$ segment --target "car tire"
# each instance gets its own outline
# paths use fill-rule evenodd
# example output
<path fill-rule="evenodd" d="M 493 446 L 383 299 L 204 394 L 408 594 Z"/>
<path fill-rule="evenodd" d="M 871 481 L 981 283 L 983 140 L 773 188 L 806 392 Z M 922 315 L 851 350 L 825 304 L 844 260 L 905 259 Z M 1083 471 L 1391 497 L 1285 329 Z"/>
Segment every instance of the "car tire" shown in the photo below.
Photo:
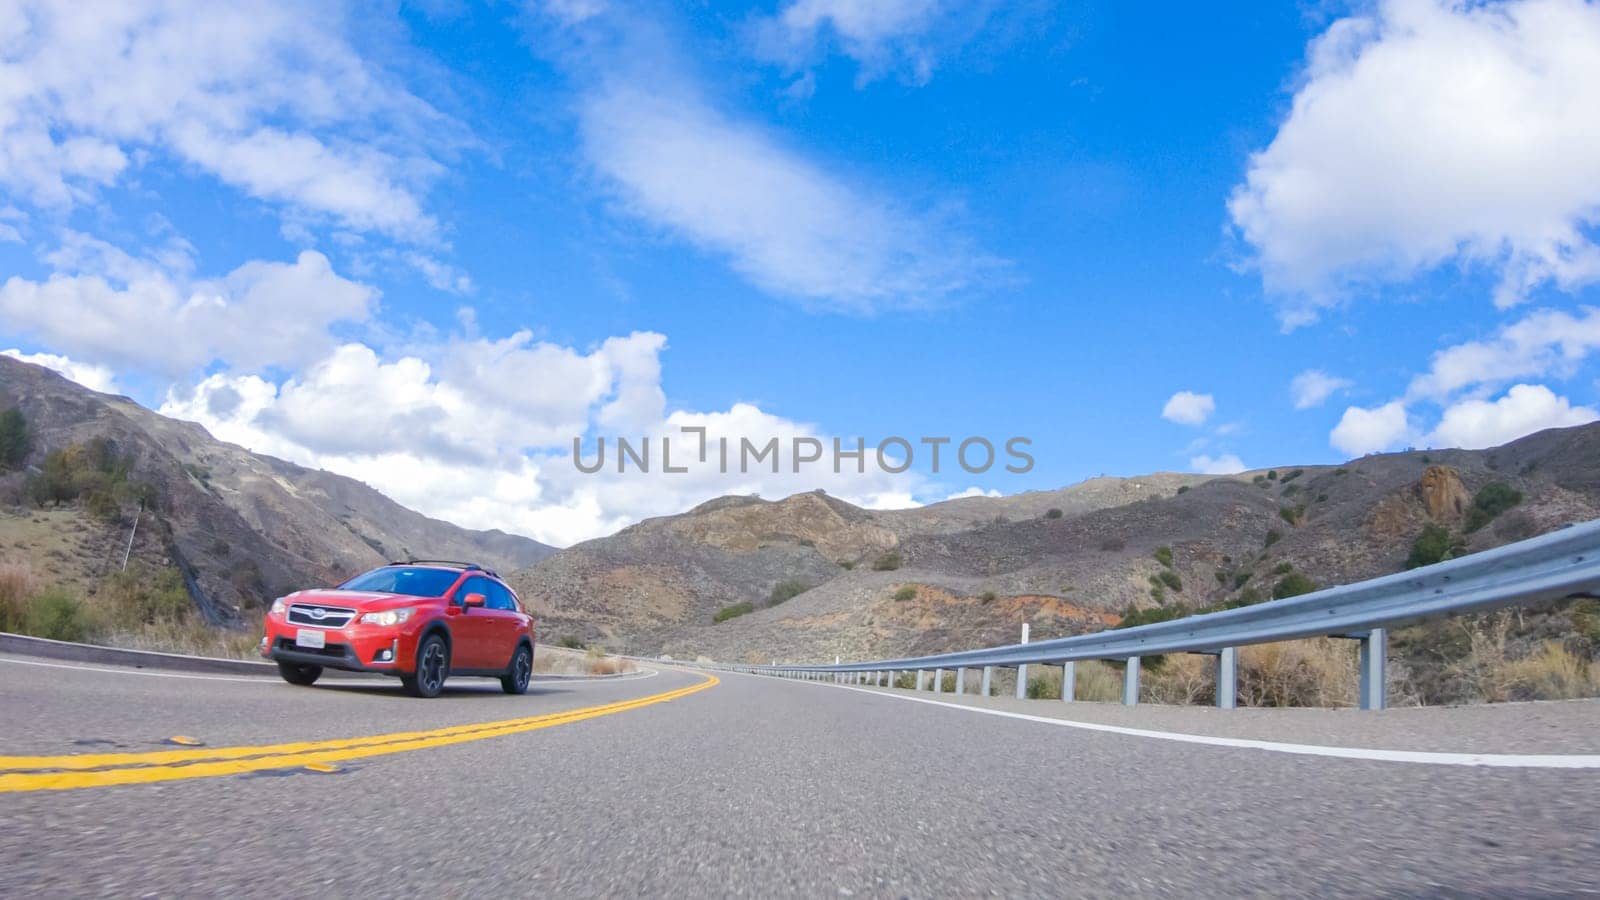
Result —
<path fill-rule="evenodd" d="M 310 686 L 314 684 L 323 672 L 323 667 L 315 665 L 294 663 L 279 660 L 277 664 L 281 677 L 290 684 L 300 686 Z"/>
<path fill-rule="evenodd" d="M 406 690 L 414 696 L 422 698 L 435 698 L 441 693 L 449 670 L 449 648 L 443 637 L 436 632 L 425 636 L 418 645 L 416 653 L 416 672 L 402 676 L 402 683 Z"/>
<path fill-rule="evenodd" d="M 504 691 L 509 694 L 518 695 L 525 694 L 528 688 L 532 673 L 533 653 L 529 645 L 523 644 L 518 646 L 506 673 L 500 680 Z"/>

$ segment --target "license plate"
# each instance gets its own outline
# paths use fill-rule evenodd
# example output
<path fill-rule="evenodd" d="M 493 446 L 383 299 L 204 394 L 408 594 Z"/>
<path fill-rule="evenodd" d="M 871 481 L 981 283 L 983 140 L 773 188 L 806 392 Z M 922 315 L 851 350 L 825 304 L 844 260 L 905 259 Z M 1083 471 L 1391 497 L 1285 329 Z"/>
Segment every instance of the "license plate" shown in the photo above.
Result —
<path fill-rule="evenodd" d="M 326 634 L 322 631 L 311 629 L 299 629 L 296 635 L 295 642 L 296 646 L 317 649 L 323 649 L 326 645 Z"/>

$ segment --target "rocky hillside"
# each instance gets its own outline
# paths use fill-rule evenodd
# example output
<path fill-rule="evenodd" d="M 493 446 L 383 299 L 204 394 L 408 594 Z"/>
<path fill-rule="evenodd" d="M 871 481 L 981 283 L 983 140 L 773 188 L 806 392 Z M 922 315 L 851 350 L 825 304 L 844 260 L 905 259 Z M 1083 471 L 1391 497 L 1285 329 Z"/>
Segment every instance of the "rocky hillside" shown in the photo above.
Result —
<path fill-rule="evenodd" d="M 1438 554 L 1461 554 L 1531 536 L 1566 523 L 1600 517 L 1600 424 L 1541 433 L 1494 450 L 1414 452 L 1371 456 L 1340 466 L 1292 467 L 1219 478 L 1164 474 L 1132 479 L 1099 478 L 1063 490 L 997 498 L 967 498 L 907 511 L 867 511 L 816 493 L 776 501 L 729 497 L 571 548 L 513 576 L 514 583 L 544 616 L 545 633 L 597 639 L 638 651 L 756 660 L 925 653 L 1014 640 L 1022 621 L 1040 638 L 1100 629 L 1129 615 L 1160 618 L 1184 610 L 1248 603 L 1398 571 L 1420 541 Z M 1490 505 L 1495 514 L 1473 510 L 1481 497 L 1519 498 Z"/>
<path fill-rule="evenodd" d="M 149 514 L 141 518 L 135 556 L 181 569 L 192 594 L 212 621 L 226 625 L 271 597 L 307 585 L 331 583 L 379 563 L 408 555 L 470 559 L 507 571 L 536 563 L 554 549 L 521 536 L 465 529 L 412 512 L 358 481 L 255 454 L 216 439 L 198 425 L 165 418 L 125 398 L 92 392 L 46 369 L 0 356 L 0 409 L 20 409 L 32 436 L 31 450 L 17 470 L 0 477 L 0 518 L 51 523 L 50 528 L 78 531 L 88 569 L 104 568 L 112 555 L 118 557 L 141 496 L 149 499 Z M 100 499 L 101 509 L 79 500 L 42 514 L 27 493 L 31 477 L 37 479 L 51 451 L 70 451 L 75 464 L 114 471 L 120 489 Z M 32 545 L 20 542 L 0 551 L 3 562 Z M 46 571 L 67 559 L 22 560 Z M 81 517 L 76 526 L 59 520 Z M 79 457 L 100 457 L 90 465 Z M 13 520 L 12 532 L 25 531 Z"/>

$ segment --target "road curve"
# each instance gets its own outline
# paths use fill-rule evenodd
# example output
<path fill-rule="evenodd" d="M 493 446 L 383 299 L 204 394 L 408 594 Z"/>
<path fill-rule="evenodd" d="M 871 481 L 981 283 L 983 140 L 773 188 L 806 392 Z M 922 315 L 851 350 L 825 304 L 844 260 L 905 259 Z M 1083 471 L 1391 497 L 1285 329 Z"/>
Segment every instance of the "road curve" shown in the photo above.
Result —
<path fill-rule="evenodd" d="M 672 670 L 616 681 L 540 683 L 525 697 L 506 697 L 492 681 L 465 680 L 439 701 L 410 700 L 390 684 L 351 680 L 305 690 L 267 680 L 77 667 L 0 656 L 0 767 L 18 775 L 19 758 L 48 758 L 29 773 L 72 771 L 60 756 L 80 756 L 110 768 L 136 766 L 124 754 L 167 754 L 149 765 L 177 767 L 226 755 L 284 764 L 135 783 L 47 790 L 16 781 L 0 800 L 0 895 L 190 894 L 276 897 L 293 893 L 606 896 L 1061 896 L 1131 891 L 1146 894 L 1553 894 L 1597 889 L 1592 861 L 1600 849 L 1600 770 L 1488 768 L 1310 756 L 1056 725 L 820 685 Z M 1191 712 L 1084 706 L 1084 721 L 1208 730 Z M 1494 721 L 1594 720 L 1594 705 L 1502 712 L 1458 711 L 1479 730 Z M 397 733 L 476 734 L 487 723 L 547 721 L 548 725 L 483 733 L 468 740 L 384 748 L 382 739 Z M 1272 726 L 1258 717 L 1208 720 L 1214 733 L 1241 728 L 1260 739 Z M 307 767 L 332 744 L 382 750 Z M 232 749 L 315 744 L 310 754 Z M 1377 720 L 1345 714 L 1355 736 Z M 203 742 L 192 748 L 165 743 L 178 734 Z"/>

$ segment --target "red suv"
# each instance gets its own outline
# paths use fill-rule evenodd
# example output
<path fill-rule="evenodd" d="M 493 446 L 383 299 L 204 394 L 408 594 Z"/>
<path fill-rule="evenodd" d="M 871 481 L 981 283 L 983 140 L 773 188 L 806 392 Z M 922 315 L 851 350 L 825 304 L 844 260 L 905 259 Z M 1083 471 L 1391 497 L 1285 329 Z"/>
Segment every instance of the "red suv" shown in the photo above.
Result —
<path fill-rule="evenodd" d="M 438 561 L 414 561 L 387 565 L 353 578 L 336 588 L 300 591 L 274 601 L 266 616 L 261 655 L 277 662 L 282 678 L 294 685 L 312 685 L 327 668 L 398 675 L 409 692 L 420 697 L 437 697 L 448 675 L 499 677 L 506 693 L 524 694 L 531 676 L 535 641 L 533 619 L 523 609 L 515 593 L 495 573 L 474 564 Z"/>

